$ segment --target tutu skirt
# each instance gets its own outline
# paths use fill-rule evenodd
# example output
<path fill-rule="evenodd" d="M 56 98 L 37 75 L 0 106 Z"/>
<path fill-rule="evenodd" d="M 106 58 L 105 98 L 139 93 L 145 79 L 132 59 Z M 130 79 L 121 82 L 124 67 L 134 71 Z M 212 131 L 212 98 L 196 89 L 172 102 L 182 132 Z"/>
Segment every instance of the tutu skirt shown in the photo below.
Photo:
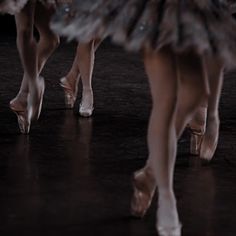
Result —
<path fill-rule="evenodd" d="M 6 13 L 13 14 L 13 15 L 21 11 L 21 10 L 25 5 L 28 1 L 29 0 L 0 0 L 0 13 Z"/>
<path fill-rule="evenodd" d="M 74 0 L 74 4 L 66 4 L 58 10 L 51 24 L 52 28 L 59 34 L 85 42 L 89 41 L 95 38 L 103 38 L 110 36 L 116 43 L 124 45 L 127 49 L 136 51 L 144 49 L 158 50 L 165 46 L 171 46 L 175 52 L 181 52 L 189 49 L 193 49 L 200 54 L 210 53 L 218 56 L 229 63 L 236 59 L 236 21 L 232 18 L 227 1 L 223 0 L 85 0 Z"/>
<path fill-rule="evenodd" d="M 31 0 L 0 0 L 0 13 L 6 13 L 14 15 L 15 14 L 20 12 L 21 11 L 28 1 L 33 1 Z M 55 5 L 55 0 L 32 0 L 35 1 L 39 1 L 45 5 L 49 6 L 51 5 Z M 62 1 L 64 0 L 59 0 Z"/>

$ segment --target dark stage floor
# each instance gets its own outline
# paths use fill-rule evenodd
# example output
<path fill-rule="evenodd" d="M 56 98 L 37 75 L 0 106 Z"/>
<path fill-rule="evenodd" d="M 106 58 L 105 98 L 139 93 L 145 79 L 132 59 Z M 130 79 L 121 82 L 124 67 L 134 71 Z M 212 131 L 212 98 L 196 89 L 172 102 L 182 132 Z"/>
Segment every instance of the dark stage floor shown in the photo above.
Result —
<path fill-rule="evenodd" d="M 14 38 L 2 37 L 0 41 L 0 76 L 1 80 L 0 93 L 0 230 L 0 236 L 36 236 L 69 235 L 84 236 L 88 235 L 115 236 L 155 236 L 155 203 L 143 220 L 136 220 L 131 218 L 129 212 L 129 204 L 132 192 L 130 180 L 132 172 L 143 165 L 147 156 L 146 139 L 146 133 L 148 118 L 150 110 L 150 98 L 148 90 L 148 86 L 139 55 L 131 55 L 107 43 L 103 44 L 97 53 L 94 77 L 95 109 L 93 117 L 88 119 L 79 117 L 76 111 L 65 110 L 63 92 L 59 85 L 59 78 L 65 75 L 72 63 L 75 48 L 76 44 L 62 45 L 50 60 L 44 71 L 47 86 L 42 114 L 38 123 L 33 125 L 29 136 L 24 136 L 19 133 L 15 115 L 8 108 L 9 101 L 16 95 L 21 79 L 22 71 L 15 45 Z M 227 73 L 221 104 L 221 134 L 219 146 L 214 159 L 210 165 L 204 165 L 195 157 L 188 155 L 188 137 L 187 133 L 180 141 L 175 176 L 175 187 L 180 217 L 183 224 L 183 235 L 190 236 L 236 236 L 236 122 L 236 72 Z"/>

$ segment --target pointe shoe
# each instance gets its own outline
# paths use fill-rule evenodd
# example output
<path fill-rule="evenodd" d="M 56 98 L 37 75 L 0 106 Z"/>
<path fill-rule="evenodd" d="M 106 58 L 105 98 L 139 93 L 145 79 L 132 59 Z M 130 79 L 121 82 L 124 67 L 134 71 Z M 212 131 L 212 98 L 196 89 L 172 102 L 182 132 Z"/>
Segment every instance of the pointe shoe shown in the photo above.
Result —
<path fill-rule="evenodd" d="M 219 135 L 219 134 L 218 130 L 215 135 L 208 135 L 207 133 L 203 134 L 198 132 L 191 131 L 190 151 L 190 154 L 199 156 L 202 159 L 209 161 L 213 158 L 215 152 L 217 147 Z"/>
<path fill-rule="evenodd" d="M 38 120 L 41 113 L 43 98 L 44 93 L 45 89 L 45 82 L 43 77 L 39 77 L 39 78 L 36 83 L 37 90 L 38 96 L 37 100 L 35 102 L 35 97 L 34 99 L 33 95 L 29 94 L 27 100 L 27 101 L 28 119 L 31 121 Z"/>
<path fill-rule="evenodd" d="M 28 113 L 25 109 L 25 111 L 21 111 L 13 110 L 15 109 L 10 107 L 12 111 L 16 114 L 18 122 L 18 125 L 21 133 L 24 134 L 28 134 L 30 130 L 30 121 L 28 119 Z"/>
<path fill-rule="evenodd" d="M 170 227 L 170 228 L 159 226 L 157 226 L 158 235 L 161 236 L 181 236 L 181 230 L 182 226 L 180 223 L 179 226 L 175 227 Z"/>
<path fill-rule="evenodd" d="M 219 127 L 220 123 L 218 118 L 217 118 L 213 121 L 209 121 L 209 125 L 210 123 L 211 127 L 207 127 L 207 129 L 205 135 L 204 135 L 201 143 L 200 154 L 200 158 L 205 160 L 210 161 L 213 157 L 215 153 L 217 147 L 219 136 Z"/>
<path fill-rule="evenodd" d="M 91 92 L 87 93 L 89 94 L 83 95 L 82 101 L 79 108 L 79 114 L 83 117 L 90 117 L 92 114 L 94 109 L 93 104 L 93 93 Z"/>
<path fill-rule="evenodd" d="M 79 114 L 83 117 L 90 117 L 92 114 L 94 109 L 93 106 L 87 107 L 83 106 L 82 102 L 80 105 L 79 112 Z"/>
<path fill-rule="evenodd" d="M 135 217 L 141 218 L 144 217 L 151 204 L 156 188 L 155 180 L 151 173 L 147 171 L 147 167 L 134 173 L 132 184 L 133 184 L 133 189 L 134 191 L 133 196 L 131 200 L 131 215 Z"/>
<path fill-rule="evenodd" d="M 9 106 L 12 111 L 16 114 L 18 121 L 18 123 L 20 130 L 21 133 L 25 134 L 29 133 L 29 129 L 30 125 L 28 119 L 28 114 L 26 110 L 27 106 L 27 98 L 28 94 L 23 92 L 19 92 L 17 96 L 13 99 L 10 101 Z"/>
<path fill-rule="evenodd" d="M 28 134 L 30 130 L 31 121 L 35 119 L 37 120 L 39 118 L 42 106 L 43 94 L 44 94 L 45 84 L 43 78 L 41 78 L 38 83 L 37 86 L 39 97 L 36 105 L 31 102 L 32 100 L 29 95 L 27 95 L 26 104 L 24 105 L 20 105 L 20 103 L 17 97 L 10 102 L 10 109 L 16 114 L 20 131 L 23 134 Z"/>
<path fill-rule="evenodd" d="M 76 100 L 77 94 L 77 85 L 76 88 L 72 88 L 68 81 L 67 81 L 66 77 L 64 77 L 60 79 L 60 86 L 64 89 L 65 99 L 65 104 L 68 109 L 72 109 L 74 106 Z"/>
<path fill-rule="evenodd" d="M 14 111 L 18 110 L 19 111 L 24 111 L 27 106 L 27 100 L 28 92 L 24 92 L 20 91 L 19 92 L 16 97 L 11 100 L 9 104 L 10 108 Z"/>
<path fill-rule="evenodd" d="M 9 105 L 11 110 L 16 114 L 20 131 L 23 134 L 28 134 L 30 129 L 30 121 L 28 120 L 27 103 L 27 98 L 28 94 L 26 93 L 19 93 L 15 98 L 11 100 Z"/>

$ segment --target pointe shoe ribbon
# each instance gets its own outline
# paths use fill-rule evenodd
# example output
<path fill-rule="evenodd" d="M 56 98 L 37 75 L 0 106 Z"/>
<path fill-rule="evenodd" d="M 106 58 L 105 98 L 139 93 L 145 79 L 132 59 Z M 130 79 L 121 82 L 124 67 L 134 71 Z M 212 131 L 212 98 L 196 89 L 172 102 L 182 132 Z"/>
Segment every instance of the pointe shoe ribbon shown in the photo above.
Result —
<path fill-rule="evenodd" d="M 11 100 L 9 105 L 10 109 L 14 112 L 17 117 L 18 123 L 19 128 L 21 133 L 26 134 L 30 131 L 29 130 L 30 125 L 28 119 L 28 115 L 26 107 L 27 107 L 27 93 L 23 94 L 21 91 L 15 98 Z"/>

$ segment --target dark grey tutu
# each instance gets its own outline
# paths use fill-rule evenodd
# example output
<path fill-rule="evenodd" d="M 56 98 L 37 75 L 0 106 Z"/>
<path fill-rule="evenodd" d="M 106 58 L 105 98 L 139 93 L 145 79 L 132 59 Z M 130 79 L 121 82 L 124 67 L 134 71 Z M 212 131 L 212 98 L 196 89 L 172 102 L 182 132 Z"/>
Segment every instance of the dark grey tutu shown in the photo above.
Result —
<path fill-rule="evenodd" d="M 193 47 L 199 53 L 213 53 L 218 55 L 228 62 L 235 59 L 236 51 L 236 24 L 231 16 L 227 2 L 222 0 L 85 0 L 74 0 L 73 4 L 68 4 L 59 9 L 52 22 L 51 26 L 59 34 L 86 42 L 96 38 L 104 38 L 110 35 L 115 42 L 123 45 L 128 49 L 137 51 L 145 48 L 157 50 L 165 46 L 170 46 L 176 51 L 180 52 Z"/>
<path fill-rule="evenodd" d="M 0 13 L 4 13 L 15 14 L 21 11 L 21 10 L 25 5 L 28 1 L 29 0 L 0 0 Z"/>
<path fill-rule="evenodd" d="M 0 13 L 6 13 L 14 15 L 15 14 L 20 12 L 24 7 L 28 1 L 33 1 L 31 0 L 0 0 Z M 35 1 L 39 1 L 45 5 L 54 5 L 56 4 L 55 0 L 37 0 Z M 58 0 L 64 2 L 67 0 Z"/>

